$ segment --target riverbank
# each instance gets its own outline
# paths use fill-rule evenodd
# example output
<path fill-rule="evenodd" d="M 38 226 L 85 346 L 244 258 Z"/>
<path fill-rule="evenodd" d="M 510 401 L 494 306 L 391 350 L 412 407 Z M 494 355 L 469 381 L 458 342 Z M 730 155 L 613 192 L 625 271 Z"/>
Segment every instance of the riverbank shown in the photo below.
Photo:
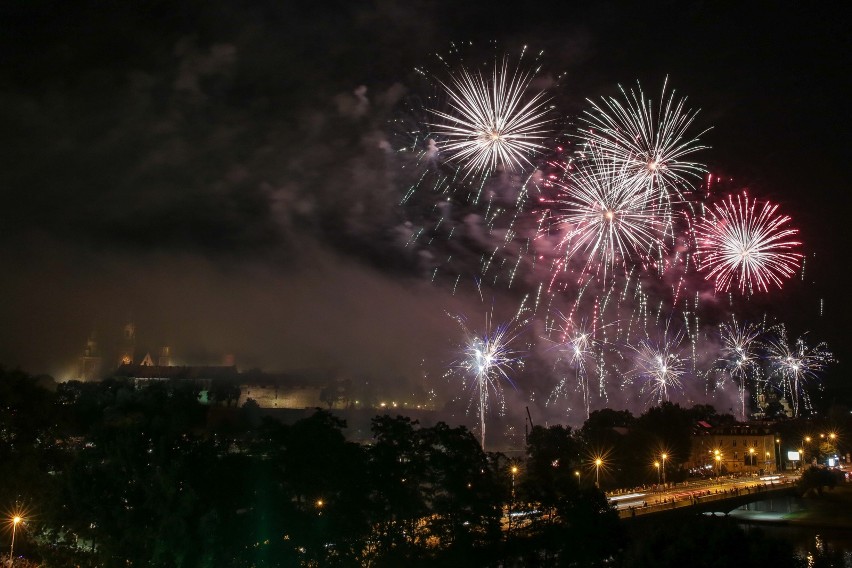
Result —
<path fill-rule="evenodd" d="M 759 524 L 787 525 L 801 527 L 808 527 L 852 530 L 852 484 L 843 484 L 832 490 L 826 490 L 822 496 L 789 499 L 784 507 L 776 507 L 774 503 L 770 501 L 753 504 L 745 508 L 732 511 L 729 516 L 742 523 Z"/>

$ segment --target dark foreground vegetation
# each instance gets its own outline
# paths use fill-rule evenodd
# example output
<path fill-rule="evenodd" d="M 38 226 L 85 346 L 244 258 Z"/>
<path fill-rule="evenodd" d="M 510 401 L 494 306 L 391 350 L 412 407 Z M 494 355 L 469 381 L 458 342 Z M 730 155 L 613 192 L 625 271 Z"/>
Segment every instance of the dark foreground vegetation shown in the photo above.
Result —
<path fill-rule="evenodd" d="M 599 411 L 579 430 L 558 426 L 530 431 L 525 459 L 514 462 L 499 454 L 485 453 L 469 430 L 440 423 L 426 428 L 405 417 L 377 416 L 372 423 L 373 442 L 364 446 L 345 440 L 345 422 L 320 409 L 289 426 L 260 416 L 256 407 L 218 408 L 199 404 L 196 385 L 156 382 L 139 387 L 124 381 L 55 384 L 49 379 L 0 370 L 0 509 L 6 518 L 21 513 L 15 544 L 16 565 L 103 567 L 418 566 L 795 566 L 789 547 L 755 533 L 748 536 L 721 519 L 697 519 L 672 525 L 661 523 L 639 535 L 622 524 L 595 483 L 594 455 L 607 448 L 606 467 L 600 471 L 602 485 L 650 483 L 658 473 L 648 468 L 649 456 L 663 447 L 675 455 L 688 455 L 690 424 L 694 419 L 725 420 L 708 407 L 688 409 L 666 404 L 636 418 L 625 412 Z M 685 476 L 672 458 L 670 480 Z M 0 534 L 0 546 L 9 546 L 10 526 Z"/>

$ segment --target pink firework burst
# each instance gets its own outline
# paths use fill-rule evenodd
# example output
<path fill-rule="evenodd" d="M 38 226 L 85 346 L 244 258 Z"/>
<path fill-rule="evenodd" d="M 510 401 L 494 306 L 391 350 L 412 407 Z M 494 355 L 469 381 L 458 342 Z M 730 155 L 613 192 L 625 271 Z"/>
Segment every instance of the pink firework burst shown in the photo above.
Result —
<path fill-rule="evenodd" d="M 743 192 L 737 196 L 729 195 L 727 199 L 712 206 L 696 225 L 697 255 L 700 268 L 707 271 L 706 279 L 715 281 L 716 291 L 729 291 L 734 284 L 742 293 L 756 289 L 765 292 L 772 285 L 782 288 L 782 281 L 793 275 L 801 264 L 802 256 L 797 250 L 802 243 L 789 239 L 798 233 L 797 229 L 789 227 L 790 216 L 777 214 L 778 206 L 768 202 L 760 203 Z"/>

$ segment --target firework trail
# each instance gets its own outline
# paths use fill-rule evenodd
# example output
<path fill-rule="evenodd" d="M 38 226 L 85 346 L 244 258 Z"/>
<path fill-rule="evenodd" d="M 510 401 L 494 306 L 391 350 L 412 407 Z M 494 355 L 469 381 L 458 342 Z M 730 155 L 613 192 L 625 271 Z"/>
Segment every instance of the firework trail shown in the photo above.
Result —
<path fill-rule="evenodd" d="M 778 206 L 765 202 L 759 209 L 757 199 L 751 200 L 745 192 L 736 196 L 730 196 L 720 204 L 715 204 L 696 224 L 697 256 L 701 268 L 707 271 L 706 279 L 715 281 L 716 291 L 728 291 L 734 283 L 742 293 L 756 289 L 766 292 L 771 284 L 782 288 L 782 280 L 791 277 L 801 264 L 802 254 L 795 252 L 801 243 L 788 239 L 797 234 L 799 230 L 786 226 L 791 217 L 777 214 Z"/>
<path fill-rule="evenodd" d="M 734 317 L 731 322 L 722 323 L 719 327 L 719 334 L 722 344 L 721 350 L 713 368 L 722 373 L 722 380 L 717 387 L 721 387 L 725 378 L 730 378 L 737 385 L 741 408 L 740 419 L 745 420 L 747 416 L 745 406 L 747 388 L 750 381 L 756 384 L 760 371 L 760 362 L 758 350 L 759 344 L 757 339 L 762 333 L 761 327 L 750 323 L 738 324 Z"/>
<path fill-rule="evenodd" d="M 784 396 L 789 396 L 794 417 L 798 417 L 800 413 L 800 407 L 803 403 L 806 410 L 811 410 L 810 398 L 805 388 L 809 381 L 818 379 L 819 375 L 834 358 L 824 341 L 810 348 L 806 343 L 803 337 L 798 338 L 792 345 L 788 340 L 786 328 L 782 325 L 776 327 L 774 335 L 767 340 L 768 359 L 770 364 L 770 371 L 778 381 L 776 388 L 781 391 Z"/>
<path fill-rule="evenodd" d="M 509 72 L 508 62 L 504 59 L 502 65 L 495 64 L 489 79 L 480 72 L 463 68 L 447 82 L 439 81 L 444 88 L 449 99 L 448 110 L 431 110 L 442 122 L 433 125 L 439 151 L 448 155 L 448 160 L 462 164 L 469 175 L 479 173 L 486 175 L 499 165 L 511 169 L 522 169 L 526 166 L 534 166 L 529 157 L 544 149 L 541 143 L 548 137 L 549 109 L 543 91 L 527 98 L 526 93 L 530 86 L 533 74 L 517 70 Z"/>
<path fill-rule="evenodd" d="M 585 124 L 580 133 L 580 137 L 588 146 L 602 148 L 619 167 L 624 169 L 626 173 L 651 190 L 659 191 L 664 199 L 678 198 L 683 199 L 685 192 L 692 189 L 691 180 L 702 176 L 706 169 L 703 164 L 685 160 L 696 152 L 707 147 L 700 144 L 699 138 L 705 131 L 693 136 L 689 130 L 698 112 L 686 109 L 686 98 L 675 99 L 674 91 L 666 96 L 667 80 L 663 86 L 659 105 L 655 107 L 654 102 L 646 98 L 638 83 L 636 90 L 625 91 L 623 87 L 619 87 L 624 100 L 619 100 L 613 97 L 603 98 L 600 104 L 590 101 L 592 108 L 584 113 L 582 120 Z"/>
<path fill-rule="evenodd" d="M 476 402 L 480 425 L 481 446 L 485 449 L 486 419 L 492 395 L 500 407 L 500 414 L 505 413 L 505 400 L 502 382 L 506 382 L 515 389 L 516 387 L 510 375 L 522 365 L 521 357 L 522 353 L 514 348 L 513 344 L 522 332 L 524 325 L 529 321 L 520 319 L 525 311 L 523 304 L 515 318 L 505 323 L 493 324 L 493 309 L 486 313 L 484 327 L 479 331 L 472 330 L 468 325 L 463 315 L 450 315 L 459 325 L 465 338 L 461 347 L 462 358 L 453 365 L 461 372 L 463 379 L 472 392 L 472 402 Z"/>

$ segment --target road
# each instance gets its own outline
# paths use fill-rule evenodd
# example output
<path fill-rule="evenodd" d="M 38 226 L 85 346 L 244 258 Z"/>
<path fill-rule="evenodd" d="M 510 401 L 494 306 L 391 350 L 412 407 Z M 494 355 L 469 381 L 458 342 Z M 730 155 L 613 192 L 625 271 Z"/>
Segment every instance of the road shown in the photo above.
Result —
<path fill-rule="evenodd" d="M 768 475 L 763 477 L 749 476 L 731 478 L 727 477 L 704 481 L 683 483 L 663 490 L 655 490 L 607 493 L 607 499 L 619 509 L 636 508 L 646 505 L 651 506 L 660 503 L 685 500 L 703 495 L 720 493 L 759 485 L 795 482 L 799 476 L 783 475 Z"/>

